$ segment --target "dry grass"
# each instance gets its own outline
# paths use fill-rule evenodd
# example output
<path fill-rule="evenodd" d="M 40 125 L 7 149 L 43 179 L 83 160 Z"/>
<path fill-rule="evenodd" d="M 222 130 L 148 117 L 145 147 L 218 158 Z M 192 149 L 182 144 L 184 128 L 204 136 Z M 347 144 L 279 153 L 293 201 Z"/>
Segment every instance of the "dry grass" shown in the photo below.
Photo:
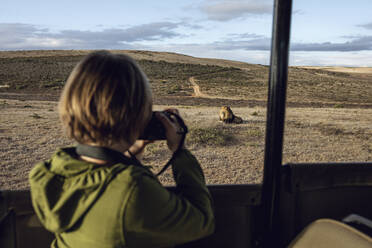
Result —
<path fill-rule="evenodd" d="M 265 101 L 267 97 L 267 83 L 268 67 L 224 60 L 202 59 L 178 54 L 141 51 L 115 51 L 129 54 L 137 59 L 148 75 L 152 84 L 156 109 L 163 109 L 170 106 L 179 108 L 190 129 L 186 144 L 200 162 L 206 175 L 207 184 L 245 184 L 260 183 L 262 179 L 266 117 Z M 285 130 L 283 157 L 285 162 L 372 161 L 372 86 L 370 74 L 320 68 L 300 68 L 292 67 L 289 72 L 287 120 Z M 58 96 L 63 83 L 71 69 L 79 59 L 90 51 L 19 51 L 15 52 L 0 52 L 0 189 L 28 189 L 27 174 L 35 163 L 49 158 L 56 148 L 74 144 L 62 135 L 56 110 Z M 149 145 L 146 149 L 144 163 L 152 167 L 156 173 L 171 156 L 164 141 Z M 241 124 L 224 124 L 218 121 L 218 112 L 221 105 L 231 105 L 235 114 L 245 121 Z M 160 179 L 166 185 L 174 183 L 169 169 Z M 195 85 L 190 82 L 191 77 L 199 88 L 199 97 L 193 97 Z"/>
<path fill-rule="evenodd" d="M 219 107 L 179 106 L 180 111 L 190 129 L 187 145 L 200 162 L 206 175 L 208 184 L 235 184 L 260 183 L 262 179 L 266 109 L 261 107 L 251 108 L 233 108 L 234 112 L 244 120 L 243 125 L 225 124 L 218 121 L 218 115 Z M 372 127 L 372 109 L 341 109 L 329 108 L 325 109 L 301 108 L 288 108 L 287 113 L 284 148 L 284 162 L 317 162 L 340 161 L 371 161 Z M 72 142 L 63 137 L 60 130 L 58 117 L 56 111 L 56 102 L 41 101 L 0 100 L 0 152 L 1 169 L 0 174 L 0 189 L 28 189 L 27 175 L 32 166 L 39 161 L 48 159 L 57 147 L 72 145 Z M 171 156 L 167 149 L 164 141 L 147 146 L 144 163 L 153 167 L 154 172 L 159 171 L 161 167 Z M 169 169 L 160 179 L 164 184 L 169 185 L 173 183 L 171 174 Z M 155 109 L 163 109 L 170 106 L 155 106 Z"/>
<path fill-rule="evenodd" d="M 70 142 L 61 135 L 58 117 L 56 113 L 56 102 L 46 102 L 7 100 L 0 100 L 0 159 L 1 163 L 0 172 L 0 188 L 9 189 L 24 189 L 28 187 L 27 178 L 28 172 L 35 163 L 42 160 L 48 159 L 55 148 L 60 146 L 64 146 Z"/>
<path fill-rule="evenodd" d="M 371 74 L 372 74 L 372 68 L 370 67 L 324 67 L 308 66 L 304 66 L 299 68 L 314 69 L 319 69 L 324 70 L 337 72 L 352 73 Z"/>
<path fill-rule="evenodd" d="M 331 162 L 335 161 L 340 162 L 362 161 L 364 162 L 372 160 L 372 150 L 370 145 L 372 142 L 372 109 L 336 109 L 332 108 L 316 109 L 301 109 L 291 108 L 287 110 L 287 123 L 285 135 L 284 158 L 284 162 Z"/>

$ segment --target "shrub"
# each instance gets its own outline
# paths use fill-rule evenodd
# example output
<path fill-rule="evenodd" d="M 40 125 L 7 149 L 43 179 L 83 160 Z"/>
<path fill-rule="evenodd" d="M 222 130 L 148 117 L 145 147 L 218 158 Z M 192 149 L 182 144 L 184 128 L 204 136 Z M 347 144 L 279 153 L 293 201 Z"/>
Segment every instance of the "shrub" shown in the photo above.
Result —
<path fill-rule="evenodd" d="M 167 90 L 167 94 L 171 94 L 179 92 L 182 88 L 180 88 L 182 87 L 178 85 L 174 85 L 172 86 L 168 89 Z"/>
<path fill-rule="evenodd" d="M 37 119 L 41 119 L 42 117 L 36 113 L 32 113 L 34 114 L 30 116 L 34 118 Z"/>
<path fill-rule="evenodd" d="M 344 104 L 340 103 L 336 104 L 335 103 L 334 108 L 344 108 Z"/>
<path fill-rule="evenodd" d="M 27 85 L 16 85 L 15 88 L 17 90 L 19 90 L 27 88 Z"/>
<path fill-rule="evenodd" d="M 189 143 L 191 143 L 203 145 L 226 146 L 234 140 L 234 136 L 230 133 L 227 133 L 215 127 L 213 128 L 199 128 L 191 129 L 189 133 L 188 139 Z"/>
<path fill-rule="evenodd" d="M 249 129 L 247 133 L 249 137 L 254 137 L 258 138 L 256 137 L 261 137 L 263 136 L 263 132 L 259 129 Z"/>
<path fill-rule="evenodd" d="M 42 86 L 42 87 L 47 88 L 51 88 L 55 89 L 62 88 L 64 86 L 64 82 L 60 81 L 55 81 L 53 82 L 44 83 Z"/>

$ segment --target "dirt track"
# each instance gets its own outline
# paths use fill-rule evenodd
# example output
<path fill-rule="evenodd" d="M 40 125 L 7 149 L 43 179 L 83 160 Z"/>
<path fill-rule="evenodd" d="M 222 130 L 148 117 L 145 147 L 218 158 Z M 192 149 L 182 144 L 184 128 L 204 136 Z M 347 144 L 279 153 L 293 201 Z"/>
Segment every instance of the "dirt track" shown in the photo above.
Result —
<path fill-rule="evenodd" d="M 193 95 L 194 97 L 211 98 L 210 96 L 201 92 L 200 87 L 195 81 L 195 78 L 190 76 L 189 81 L 191 84 L 194 91 L 194 95 Z"/>

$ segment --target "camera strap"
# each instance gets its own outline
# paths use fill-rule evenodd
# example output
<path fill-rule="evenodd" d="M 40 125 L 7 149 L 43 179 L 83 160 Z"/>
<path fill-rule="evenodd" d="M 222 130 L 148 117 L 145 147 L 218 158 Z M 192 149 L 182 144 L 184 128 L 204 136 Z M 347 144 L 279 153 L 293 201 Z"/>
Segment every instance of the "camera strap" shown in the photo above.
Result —
<path fill-rule="evenodd" d="M 146 167 L 132 154 L 128 151 L 131 157 L 126 156 L 120 152 L 106 147 L 86 145 L 84 144 L 78 144 L 76 148 L 76 153 L 81 156 L 85 156 L 102 160 L 115 163 L 116 162 L 120 162 L 126 164 L 131 164 L 142 167 Z M 169 114 L 175 117 L 180 126 L 180 130 L 177 133 L 180 135 L 182 135 L 181 140 L 176 151 L 175 151 L 170 159 L 156 175 L 157 177 L 164 173 L 171 164 L 176 155 L 181 151 L 184 144 L 186 135 L 188 131 L 188 129 L 181 117 L 176 114 L 170 112 Z"/>
<path fill-rule="evenodd" d="M 105 147 L 98 146 L 94 146 L 82 144 L 78 144 L 76 148 L 76 153 L 81 156 L 85 156 L 93 158 L 110 162 L 115 163 L 120 162 L 127 165 L 132 164 L 143 167 L 143 166 L 134 156 L 132 157 L 128 157 L 121 153 L 121 152 Z"/>
<path fill-rule="evenodd" d="M 188 128 L 181 117 L 178 115 L 172 112 L 167 112 L 172 116 L 174 116 L 177 120 L 178 124 L 179 124 L 181 129 L 177 132 L 177 134 L 182 135 L 180 143 L 179 142 L 178 147 L 169 160 L 163 167 L 156 175 L 157 177 L 159 176 L 166 171 L 171 164 L 173 160 L 180 151 L 181 151 L 185 141 L 186 135 L 188 132 Z"/>

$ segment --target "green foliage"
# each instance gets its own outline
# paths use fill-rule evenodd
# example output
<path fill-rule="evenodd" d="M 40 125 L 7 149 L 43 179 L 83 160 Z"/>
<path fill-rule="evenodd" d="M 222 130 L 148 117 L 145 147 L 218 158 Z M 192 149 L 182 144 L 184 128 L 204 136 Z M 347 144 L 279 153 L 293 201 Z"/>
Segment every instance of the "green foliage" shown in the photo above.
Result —
<path fill-rule="evenodd" d="M 57 88 L 61 88 L 62 82 L 65 81 L 75 65 L 84 57 L 82 56 L 58 56 L 56 57 L 50 56 L 44 57 L 29 57 L 7 58 L 0 58 L 0 82 L 9 82 L 9 85 L 14 89 L 19 90 L 27 88 L 28 89 Z"/>
<path fill-rule="evenodd" d="M 65 83 L 61 81 L 58 80 L 56 81 L 45 83 L 41 86 L 45 88 L 49 88 L 58 89 L 63 88 L 63 87 Z"/>
<path fill-rule="evenodd" d="M 36 113 L 34 113 L 30 116 L 33 118 L 38 119 L 42 119 L 43 117 Z"/>
<path fill-rule="evenodd" d="M 216 127 L 212 127 L 210 128 L 194 128 L 190 130 L 188 137 L 188 143 L 198 144 L 202 145 L 221 146 L 225 146 L 229 144 L 234 140 L 234 136 L 230 133 L 224 131 Z"/>
<path fill-rule="evenodd" d="M 27 88 L 27 85 L 16 85 L 15 88 L 17 90 L 21 90 Z"/>
<path fill-rule="evenodd" d="M 337 103 L 339 104 L 335 104 L 334 107 L 335 108 L 344 108 L 344 104 L 342 103 Z"/>
<path fill-rule="evenodd" d="M 180 85 L 172 85 L 171 87 L 167 89 L 167 94 L 173 94 L 178 92 L 182 89 Z"/>
<path fill-rule="evenodd" d="M 256 138 L 261 137 L 263 136 L 263 132 L 259 129 L 248 129 L 247 135 L 250 137 L 254 137 Z"/>

